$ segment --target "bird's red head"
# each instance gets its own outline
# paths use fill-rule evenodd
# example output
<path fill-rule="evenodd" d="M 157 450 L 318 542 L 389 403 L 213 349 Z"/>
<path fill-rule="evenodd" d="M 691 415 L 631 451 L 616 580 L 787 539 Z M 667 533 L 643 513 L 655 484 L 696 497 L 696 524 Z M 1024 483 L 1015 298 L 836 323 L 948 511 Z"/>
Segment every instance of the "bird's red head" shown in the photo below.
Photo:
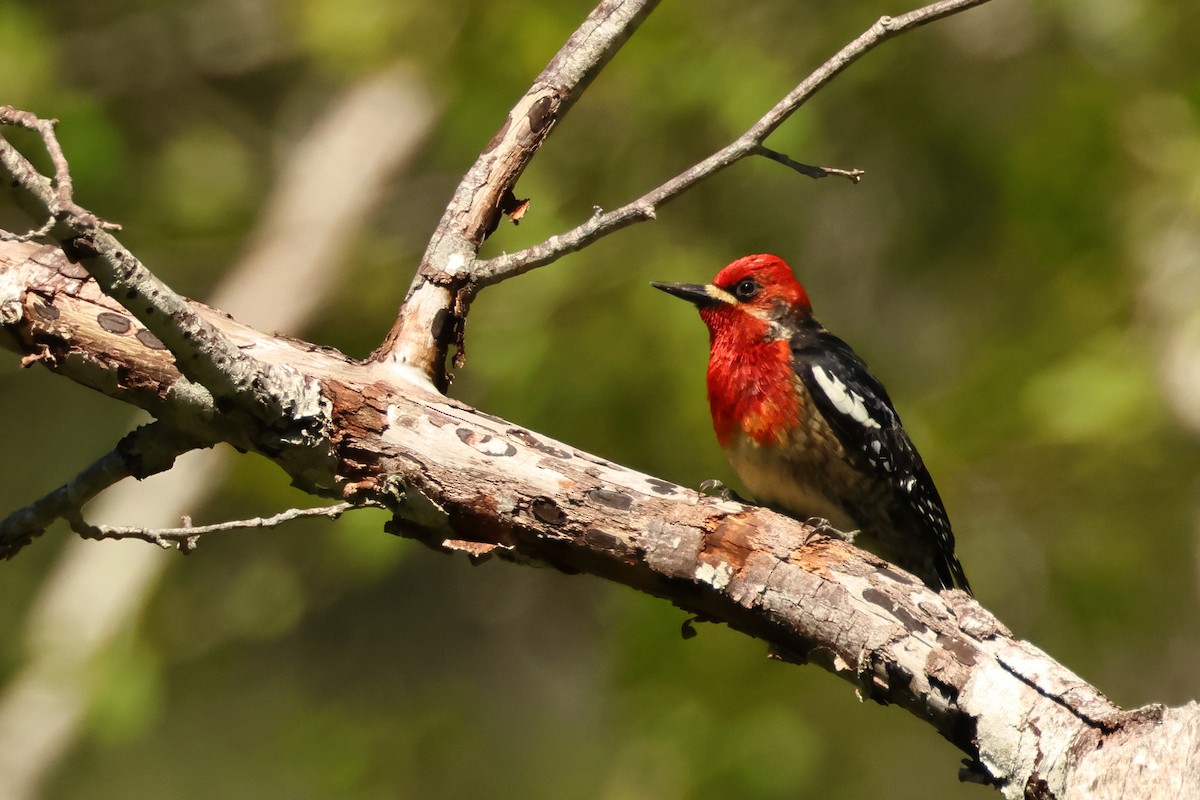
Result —
<path fill-rule="evenodd" d="M 735 333 L 738 338 L 762 337 L 772 322 L 790 318 L 809 319 L 812 313 L 811 304 L 804 288 L 796 279 L 790 267 L 779 257 L 767 253 L 741 257 L 722 269 L 708 285 L 684 284 L 652 284 L 658 288 L 695 304 L 709 330 L 715 346 L 718 339 Z"/>
<path fill-rule="evenodd" d="M 698 304 L 701 315 L 710 330 L 733 324 L 746 324 L 746 316 L 762 321 L 779 317 L 789 312 L 805 317 L 812 316 L 811 304 L 804 288 L 796 279 L 790 266 L 780 258 L 769 254 L 757 254 L 742 257 L 727 265 L 714 277 L 711 286 L 725 293 L 726 297 L 717 296 L 722 302 L 711 305 Z"/>
<path fill-rule="evenodd" d="M 796 424 L 798 411 L 792 384 L 791 348 L 788 334 L 799 324 L 812 321 L 811 305 L 807 294 L 786 263 L 775 255 L 759 254 L 742 257 L 723 268 L 708 285 L 684 284 L 652 284 L 657 288 L 695 304 L 709 331 L 711 347 L 708 375 L 709 396 L 716 435 L 723 446 L 729 444 L 738 427 L 760 443 L 784 440 L 790 427 Z"/>

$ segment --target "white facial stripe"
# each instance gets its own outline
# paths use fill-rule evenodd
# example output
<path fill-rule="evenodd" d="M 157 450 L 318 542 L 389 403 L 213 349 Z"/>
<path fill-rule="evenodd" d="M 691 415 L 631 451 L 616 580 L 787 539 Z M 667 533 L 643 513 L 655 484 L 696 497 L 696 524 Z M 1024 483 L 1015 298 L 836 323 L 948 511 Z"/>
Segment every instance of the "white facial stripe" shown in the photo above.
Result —
<path fill-rule="evenodd" d="M 775 323 L 770 310 L 742 303 L 735 298 L 732 294 L 717 286 L 710 284 L 705 286 L 705 291 L 708 296 L 718 301 L 732 306 L 736 306 L 749 315 L 764 322 L 772 323 L 773 328 L 780 328 Z M 788 339 L 790 334 L 780 329 L 773 331 L 775 339 Z"/>
<path fill-rule="evenodd" d="M 764 322 L 772 323 L 773 327 L 778 328 L 769 309 L 762 308 L 742 303 L 732 294 L 717 286 L 710 284 L 704 287 L 707 295 L 713 299 L 732 306 L 736 306 L 749 315 Z M 787 339 L 790 335 L 785 331 L 778 330 L 774 332 L 777 339 Z"/>
<path fill-rule="evenodd" d="M 726 304 L 733 305 L 738 305 L 736 298 L 728 292 L 714 285 L 710 284 L 704 287 L 707 295 L 712 298 Z"/>
<path fill-rule="evenodd" d="M 880 424 L 871 417 L 865 406 L 863 399 L 856 393 L 849 389 L 838 379 L 820 366 L 813 366 L 812 371 L 817 383 L 837 410 L 864 426 L 874 428 L 881 428 Z"/>

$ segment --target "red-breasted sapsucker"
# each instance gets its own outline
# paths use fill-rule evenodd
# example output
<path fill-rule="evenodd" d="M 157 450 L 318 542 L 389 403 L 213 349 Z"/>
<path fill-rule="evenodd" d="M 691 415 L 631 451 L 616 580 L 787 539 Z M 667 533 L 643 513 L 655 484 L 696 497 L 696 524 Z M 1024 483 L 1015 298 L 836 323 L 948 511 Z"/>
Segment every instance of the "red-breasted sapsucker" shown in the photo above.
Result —
<path fill-rule="evenodd" d="M 858 532 L 855 541 L 912 573 L 932 587 L 971 590 L 955 553 L 951 526 L 939 493 L 882 385 L 852 349 L 813 318 L 809 297 L 786 263 L 774 255 L 746 255 L 723 268 L 709 285 L 653 283 L 654 287 L 695 304 L 709 331 L 711 348 L 707 376 L 708 397 L 717 438 L 742 482 L 756 500 L 802 520 L 819 517 L 841 532 Z"/>

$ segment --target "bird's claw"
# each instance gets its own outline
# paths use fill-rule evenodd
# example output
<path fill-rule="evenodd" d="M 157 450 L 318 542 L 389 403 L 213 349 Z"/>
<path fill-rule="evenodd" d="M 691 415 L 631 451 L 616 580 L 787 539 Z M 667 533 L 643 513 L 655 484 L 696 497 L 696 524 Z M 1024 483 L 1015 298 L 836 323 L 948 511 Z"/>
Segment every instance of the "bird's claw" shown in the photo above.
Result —
<path fill-rule="evenodd" d="M 812 539 L 821 536 L 840 539 L 851 543 L 857 535 L 858 531 L 843 532 L 833 527 L 829 520 L 822 517 L 811 517 L 803 521 L 808 525 L 812 528 L 805 537 L 804 544 L 808 544 Z"/>
<path fill-rule="evenodd" d="M 733 490 L 718 479 L 708 479 L 701 482 L 699 486 L 699 492 L 704 495 L 718 498 L 724 501 L 730 501 L 745 504 L 749 504 L 749 502 L 740 496 Z"/>

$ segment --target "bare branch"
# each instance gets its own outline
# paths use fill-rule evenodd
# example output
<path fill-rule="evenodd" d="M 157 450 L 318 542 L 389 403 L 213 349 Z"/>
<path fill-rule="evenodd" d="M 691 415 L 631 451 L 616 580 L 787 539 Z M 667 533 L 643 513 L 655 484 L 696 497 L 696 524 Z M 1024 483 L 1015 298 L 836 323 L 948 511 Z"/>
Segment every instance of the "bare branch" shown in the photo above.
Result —
<path fill-rule="evenodd" d="M 50 217 L 39 227 L 20 234 L 11 233 L 6 231 L 0 230 L 0 241 L 11 241 L 24 243 L 40 239 L 48 235 L 57 222 L 54 217 Z"/>
<path fill-rule="evenodd" d="M 0 124 L 23 128 L 38 133 L 54 167 L 53 196 L 52 202 L 47 203 L 48 219 L 42 226 L 28 233 L 19 235 L 7 234 L 0 235 L 0 239 L 12 241 L 30 241 L 50 233 L 61 217 L 69 215 L 92 227 L 107 230 L 120 230 L 119 225 L 101 220 L 76 203 L 73 196 L 73 181 L 70 174 L 69 166 L 55 132 L 57 120 L 51 119 L 44 120 L 29 112 L 18 110 L 9 105 L 0 106 Z M 36 183 L 34 176 L 42 177 L 27 160 L 13 161 L 13 168 L 18 169 L 25 178 L 21 183 L 29 189 L 27 182 Z M 0 149 L 0 155 L 5 158 L 4 165 L 9 168 L 9 154 Z"/>
<path fill-rule="evenodd" d="M 134 430 L 122 439 L 115 449 L 99 459 L 70 481 L 27 507 L 14 511 L 0 522 L 0 558 L 9 559 L 43 532 L 56 519 L 77 516 L 82 506 L 109 487 L 127 477 L 143 478 L 169 469 L 177 456 L 196 448 L 206 446 L 160 422 L 155 422 Z"/>
<path fill-rule="evenodd" d="M 290 521 L 308 517 L 323 517 L 333 520 L 357 506 L 348 501 L 324 507 L 294 508 L 266 518 L 259 517 L 200 526 L 190 526 L 190 520 L 185 518 L 184 527 L 178 528 L 153 529 L 89 524 L 79 515 L 69 516 L 68 521 L 75 532 L 88 539 L 138 539 L 159 545 L 165 549 L 175 547 L 185 553 L 193 551 L 200 536 L 211 533 L 237 530 L 273 528 Z"/>
<path fill-rule="evenodd" d="M 752 151 L 752 155 L 759 155 L 770 159 L 786 166 L 810 178 L 819 179 L 835 175 L 845 177 L 853 183 L 857 184 L 865 173 L 862 169 L 845 169 L 814 166 L 795 161 L 785 154 L 760 145 Z"/>
<path fill-rule="evenodd" d="M 107 231 L 114 228 L 74 202 L 68 165 L 55 135 L 53 121 L 42 120 L 29 113 L 6 106 L 0 107 L 0 125 L 13 125 L 39 132 L 55 167 L 54 181 L 47 179 L 5 139 L 0 136 L 0 167 L 9 180 L 28 194 L 56 224 L 54 233 L 78 262 L 83 264 L 104 292 L 118 301 L 174 355 L 184 375 L 209 389 L 219 400 L 271 422 L 289 416 L 294 406 L 304 406 L 314 415 L 319 404 L 310 389 L 297 380 L 295 373 L 284 366 L 267 367 L 238 348 L 198 314 L 191 303 L 160 280 Z"/>
<path fill-rule="evenodd" d="M 763 142 L 798 109 L 845 68 L 881 43 L 908 30 L 982 4 L 988 0 L 942 0 L 898 17 L 883 17 L 806 78 L 743 134 L 724 148 L 634 201 L 613 211 L 596 215 L 572 230 L 552 237 L 542 243 L 517 252 L 476 263 L 473 270 L 476 287 L 484 287 L 549 264 L 566 254 L 577 251 L 603 237 L 635 223 L 653 219 L 658 209 L 700 182 L 748 156 L 764 155 L 812 177 L 823 177 L 827 174 L 843 175 L 856 182 L 862 171 L 808 167 L 764 147 Z"/>

